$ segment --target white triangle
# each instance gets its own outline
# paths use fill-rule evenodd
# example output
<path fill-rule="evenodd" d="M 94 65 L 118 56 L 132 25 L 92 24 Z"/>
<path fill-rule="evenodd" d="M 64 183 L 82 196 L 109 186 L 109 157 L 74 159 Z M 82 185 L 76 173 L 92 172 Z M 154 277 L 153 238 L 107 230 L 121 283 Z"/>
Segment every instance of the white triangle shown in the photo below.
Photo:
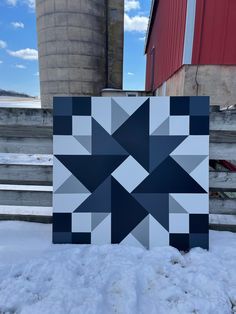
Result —
<path fill-rule="evenodd" d="M 54 156 L 53 159 L 53 190 L 56 191 L 68 178 L 72 175 L 70 171 Z"/>
<path fill-rule="evenodd" d="M 150 135 L 161 126 L 164 121 L 169 118 L 170 114 L 170 97 L 150 97 L 150 122 L 149 133 Z"/>
<path fill-rule="evenodd" d="M 150 135 L 154 136 L 157 135 L 155 136 L 162 135 L 169 135 L 169 118 L 167 118 L 152 134 Z"/>
<path fill-rule="evenodd" d="M 91 244 L 98 245 L 111 244 L 111 214 L 110 214 L 92 231 L 91 236 Z"/>
<path fill-rule="evenodd" d="M 164 246 L 169 246 L 169 232 L 151 215 L 149 215 L 149 247 L 150 249 L 159 246 L 157 247 Z"/>
<path fill-rule="evenodd" d="M 190 135 L 170 154 L 171 156 L 174 155 L 204 155 L 208 156 L 209 154 L 209 136 L 201 135 L 200 136 L 194 135 L 195 136 Z"/>
<path fill-rule="evenodd" d="M 120 244 L 129 246 L 133 246 L 137 247 L 144 248 L 142 244 L 131 234 L 131 233 L 127 235 L 125 239 L 122 240 Z"/>
<path fill-rule="evenodd" d="M 64 212 L 67 213 L 71 213 L 75 211 L 91 194 L 92 193 L 86 193 L 84 194 L 54 194 L 53 197 L 53 212 L 58 213 Z"/>
<path fill-rule="evenodd" d="M 92 117 L 108 132 L 111 136 L 112 130 L 112 122 L 111 101 L 111 97 L 92 97 Z"/>
<path fill-rule="evenodd" d="M 62 135 L 55 135 L 57 136 L 53 136 L 53 151 L 54 155 L 64 155 L 65 153 L 68 155 L 91 155 L 79 142 L 74 136 Z"/>
<path fill-rule="evenodd" d="M 95 212 L 91 214 L 92 226 L 92 230 L 96 229 L 99 224 L 101 224 L 102 221 L 109 215 L 111 214 L 107 213 L 99 213 Z"/>
<path fill-rule="evenodd" d="M 201 162 L 198 166 L 198 167 L 193 170 L 190 174 L 193 179 L 207 192 L 208 192 L 209 188 L 209 160 L 207 156 L 206 159 Z"/>
<path fill-rule="evenodd" d="M 209 197 L 207 193 L 197 193 L 199 194 L 193 193 L 195 194 L 189 193 L 172 193 L 170 194 L 188 213 L 193 214 L 207 214 L 209 211 Z"/>
<path fill-rule="evenodd" d="M 169 213 L 187 213 L 187 211 L 177 202 L 175 198 L 173 198 L 170 194 L 169 196 Z"/>
<path fill-rule="evenodd" d="M 76 139 L 80 144 L 81 145 L 85 148 L 89 155 L 90 154 L 91 154 L 92 139 L 91 136 L 74 136 Z"/>
<path fill-rule="evenodd" d="M 147 97 L 113 97 L 114 101 L 130 116 L 149 98 Z"/>

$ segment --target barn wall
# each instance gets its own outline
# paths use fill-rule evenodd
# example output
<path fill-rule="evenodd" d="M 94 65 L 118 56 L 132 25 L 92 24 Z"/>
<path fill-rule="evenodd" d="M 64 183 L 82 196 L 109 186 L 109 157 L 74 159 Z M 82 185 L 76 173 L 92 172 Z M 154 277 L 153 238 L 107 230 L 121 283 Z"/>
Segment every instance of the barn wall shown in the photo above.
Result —
<path fill-rule="evenodd" d="M 219 64 L 220 65 L 225 65 L 236 64 L 236 38 L 235 34 L 236 26 L 236 0 L 198 0 L 197 3 L 196 10 L 195 29 L 193 51 L 192 64 L 213 65 Z"/>
<path fill-rule="evenodd" d="M 159 2 L 158 9 L 155 16 L 147 49 L 147 59 L 146 82 L 146 90 L 154 90 L 171 76 L 175 72 L 180 68 L 182 64 L 185 30 L 186 16 L 187 0 L 160 0 Z M 153 48 L 155 49 L 154 56 L 152 58 Z M 154 72 L 154 80 L 151 79 Z"/>
<path fill-rule="evenodd" d="M 153 19 L 150 30 L 149 39 L 146 51 L 147 55 L 146 88 L 147 91 L 154 91 L 169 79 L 184 65 L 236 65 L 236 38 L 235 34 L 236 26 L 236 0 L 159 0 L 154 8 Z"/>

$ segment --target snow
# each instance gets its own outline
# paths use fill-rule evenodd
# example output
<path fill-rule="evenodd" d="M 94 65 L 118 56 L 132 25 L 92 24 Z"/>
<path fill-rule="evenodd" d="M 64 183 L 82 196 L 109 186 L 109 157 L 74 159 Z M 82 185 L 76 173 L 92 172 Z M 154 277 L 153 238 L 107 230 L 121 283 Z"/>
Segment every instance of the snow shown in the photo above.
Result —
<path fill-rule="evenodd" d="M 23 154 L 5 153 L 0 153 L 0 164 L 6 165 L 28 165 L 47 166 L 52 166 L 53 164 L 53 155 L 39 154 Z"/>
<path fill-rule="evenodd" d="M 0 108 L 38 108 L 36 109 L 41 108 L 41 102 L 39 99 L 31 98 L 13 97 L 4 96 L 0 96 Z"/>
<path fill-rule="evenodd" d="M 211 214 L 210 217 L 210 223 L 213 224 L 232 225 L 236 225 L 236 215 L 231 215 L 215 214 Z"/>
<path fill-rule="evenodd" d="M 5 205 L 0 205 L 0 214 L 9 215 L 21 215 L 44 216 L 52 216 L 52 207 L 48 207 L 42 206 L 43 207 L 37 206 L 23 206 Z"/>
<path fill-rule="evenodd" d="M 113 245 L 99 246 L 77 245 L 51 245 L 51 225 L 47 225 L 19 222 L 0 222 L 0 313 L 43 314 L 51 313 L 62 314 L 98 314 L 125 313 L 160 314 L 183 314 L 187 313 L 210 314 L 226 314 L 236 312 L 236 235 L 228 232 L 210 232 L 210 252 L 197 248 L 186 254 L 182 254 L 172 247 L 156 248 L 150 251 L 138 248 Z"/>
<path fill-rule="evenodd" d="M 0 184 L 0 191 L 34 191 L 48 192 L 52 192 L 53 191 L 53 187 L 51 186 L 45 186 L 27 185 L 22 185 L 4 184 Z"/>

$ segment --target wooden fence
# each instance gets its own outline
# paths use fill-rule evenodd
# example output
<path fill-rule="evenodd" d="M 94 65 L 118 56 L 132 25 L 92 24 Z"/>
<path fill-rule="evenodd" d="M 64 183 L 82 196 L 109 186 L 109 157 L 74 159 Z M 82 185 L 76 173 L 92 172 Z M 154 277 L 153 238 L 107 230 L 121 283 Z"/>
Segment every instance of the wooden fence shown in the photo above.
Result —
<path fill-rule="evenodd" d="M 51 222 L 52 210 L 52 165 L 53 161 L 52 154 L 52 110 L 36 109 L 0 108 L 0 219 L 17 219 L 42 222 Z M 236 193 L 236 172 L 231 172 L 227 170 L 214 170 L 210 167 L 210 190 L 211 194 L 210 203 L 210 225 L 211 229 L 236 231 L 236 198 L 233 198 Z M 210 116 L 210 160 L 224 160 L 232 161 L 236 160 L 236 111 L 232 110 L 220 111 L 213 111 Z"/>

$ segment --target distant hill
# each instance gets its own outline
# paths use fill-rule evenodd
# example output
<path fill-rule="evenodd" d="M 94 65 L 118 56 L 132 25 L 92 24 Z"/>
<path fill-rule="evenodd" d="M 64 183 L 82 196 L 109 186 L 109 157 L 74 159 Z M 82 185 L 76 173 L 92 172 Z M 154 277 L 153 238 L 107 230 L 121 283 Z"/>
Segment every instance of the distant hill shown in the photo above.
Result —
<path fill-rule="evenodd" d="M 31 96 L 23 93 L 19 93 L 14 91 L 8 91 L 1 89 L 0 90 L 0 96 L 3 96 L 16 97 L 32 98 L 35 98 Z"/>

